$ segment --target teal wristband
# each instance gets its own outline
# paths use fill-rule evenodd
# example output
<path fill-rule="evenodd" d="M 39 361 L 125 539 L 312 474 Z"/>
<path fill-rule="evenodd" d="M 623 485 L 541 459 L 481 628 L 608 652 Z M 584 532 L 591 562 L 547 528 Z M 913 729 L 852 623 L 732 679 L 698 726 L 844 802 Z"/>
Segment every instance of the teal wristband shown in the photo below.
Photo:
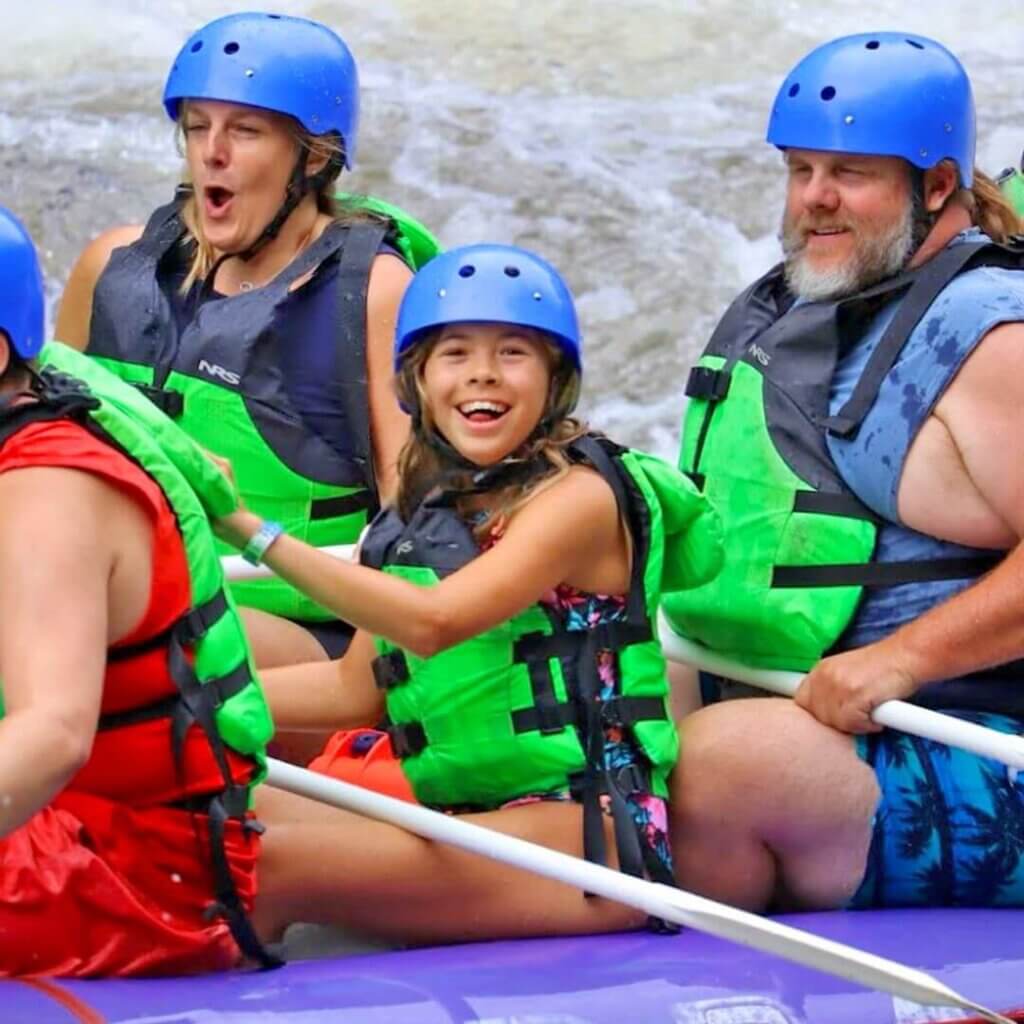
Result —
<path fill-rule="evenodd" d="M 260 565 L 267 551 L 270 547 L 285 530 L 280 523 L 269 520 L 264 520 L 254 535 L 249 539 L 241 553 L 243 559 L 253 565 Z"/>

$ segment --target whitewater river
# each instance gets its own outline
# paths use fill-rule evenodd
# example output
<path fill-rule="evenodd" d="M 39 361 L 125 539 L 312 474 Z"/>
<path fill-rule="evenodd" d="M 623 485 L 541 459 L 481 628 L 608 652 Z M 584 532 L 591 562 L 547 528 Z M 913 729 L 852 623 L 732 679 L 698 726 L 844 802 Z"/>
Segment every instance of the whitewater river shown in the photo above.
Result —
<path fill-rule="evenodd" d="M 759 3 L 734 0 L 369 0 L 293 1 L 267 8 L 329 22 L 349 42 L 360 64 L 364 93 L 359 164 L 348 185 L 404 205 L 433 227 L 447 246 L 490 239 L 535 247 L 564 270 L 578 297 L 587 339 L 587 411 L 616 437 L 674 456 L 685 371 L 729 297 L 776 258 L 781 177 L 779 155 L 763 142 L 764 122 L 777 85 L 789 67 L 813 45 L 844 32 L 895 29 L 932 34 L 958 53 L 973 78 L 979 110 L 979 164 L 993 172 L 1018 159 L 1024 143 L 1024 25 L 1019 0 L 983 0 L 906 5 L 882 0 Z M 170 194 L 181 164 L 159 99 L 169 62 L 191 30 L 218 15 L 252 6 L 227 0 L 73 0 L 0 0 L 0 168 L 3 182 L 0 200 L 22 214 L 42 248 L 52 298 L 56 298 L 80 246 L 108 225 L 141 219 Z"/>

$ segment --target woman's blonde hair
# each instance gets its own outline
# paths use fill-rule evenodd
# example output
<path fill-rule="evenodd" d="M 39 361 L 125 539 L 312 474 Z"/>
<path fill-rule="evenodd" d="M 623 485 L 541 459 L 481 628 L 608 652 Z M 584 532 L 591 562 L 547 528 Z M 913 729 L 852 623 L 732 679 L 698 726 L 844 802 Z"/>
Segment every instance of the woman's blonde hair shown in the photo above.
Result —
<path fill-rule="evenodd" d="M 504 466 L 523 469 L 521 474 L 512 473 L 509 484 L 496 484 L 495 498 L 472 528 L 478 542 L 502 530 L 514 513 L 543 486 L 548 487 L 568 472 L 571 463 L 566 449 L 587 432 L 587 425 L 571 416 L 579 394 L 580 375 L 558 346 L 540 331 L 530 331 L 543 345 L 552 371 L 547 401 L 538 425 L 522 447 L 502 461 Z M 412 428 L 398 459 L 399 484 L 396 502 L 399 513 L 407 522 L 416 508 L 439 482 L 447 489 L 467 492 L 455 504 L 461 515 L 468 517 L 470 497 L 477 493 L 473 478 L 487 467 L 476 469 L 456 462 L 456 456 L 445 451 L 446 442 L 438 444 L 439 436 L 427 402 L 423 385 L 423 368 L 440 335 L 440 328 L 415 344 L 404 358 L 394 380 L 399 401 L 412 412 Z"/>
<path fill-rule="evenodd" d="M 307 162 L 323 160 L 326 173 L 322 173 L 315 196 L 318 211 L 329 215 L 333 220 L 345 223 L 371 220 L 383 220 L 384 218 L 362 207 L 357 196 L 338 199 L 334 193 L 337 179 L 344 164 L 344 142 L 336 132 L 313 136 L 295 119 L 285 114 L 278 114 L 287 124 L 296 145 L 296 152 L 305 151 Z M 182 204 L 181 217 L 188 232 L 181 243 L 193 249 L 187 273 L 180 289 L 182 294 L 187 293 L 197 281 L 204 280 L 216 262 L 216 251 L 203 234 L 194 194 L 189 194 Z M 176 138 L 179 151 L 184 153 L 184 127 L 189 105 L 187 100 L 181 103 L 176 130 Z M 184 177 L 185 186 L 190 185 L 190 177 L 186 166 Z"/>
<path fill-rule="evenodd" d="M 970 213 L 972 222 L 996 242 L 1004 243 L 1012 236 L 1024 233 L 1024 222 L 1011 203 L 994 180 L 975 167 L 972 188 L 960 190 L 960 201 Z"/>

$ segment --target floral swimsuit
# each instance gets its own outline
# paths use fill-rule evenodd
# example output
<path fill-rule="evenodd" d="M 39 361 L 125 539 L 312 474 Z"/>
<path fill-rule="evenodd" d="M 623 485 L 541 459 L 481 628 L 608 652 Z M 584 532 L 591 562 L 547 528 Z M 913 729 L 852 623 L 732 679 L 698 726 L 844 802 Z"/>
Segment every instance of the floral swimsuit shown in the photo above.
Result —
<path fill-rule="evenodd" d="M 541 598 L 541 603 L 556 613 L 567 631 L 583 631 L 596 625 L 622 620 L 625 615 L 625 598 L 618 595 L 588 594 L 567 585 L 560 585 Z M 641 838 L 671 874 L 672 870 L 672 856 L 668 837 L 667 804 L 663 798 L 648 794 L 631 794 L 625 798 Z M 605 728 L 604 758 L 607 769 L 618 770 L 644 761 L 643 755 L 621 727 L 610 725 Z M 602 683 L 601 698 L 606 701 L 618 694 L 620 689 L 616 658 L 612 651 L 600 651 L 597 672 Z M 526 795 L 503 806 L 513 806 L 547 800 L 571 800 L 570 791 L 566 789 L 553 792 Z M 605 796 L 602 800 L 606 816 L 611 814 L 609 799 Z"/>

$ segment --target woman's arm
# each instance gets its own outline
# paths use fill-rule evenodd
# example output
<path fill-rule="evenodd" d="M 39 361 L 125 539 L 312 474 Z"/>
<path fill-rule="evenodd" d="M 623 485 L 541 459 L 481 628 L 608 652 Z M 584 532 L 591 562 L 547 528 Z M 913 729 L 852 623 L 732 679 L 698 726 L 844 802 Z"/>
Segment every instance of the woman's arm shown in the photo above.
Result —
<path fill-rule="evenodd" d="M 382 254 L 374 260 L 369 279 L 366 310 L 368 397 L 370 413 L 370 431 L 378 490 L 383 504 L 393 497 L 397 489 L 397 463 L 399 454 L 408 434 L 409 420 L 399 407 L 393 385 L 393 347 L 399 304 L 413 272 L 395 255 Z"/>
<path fill-rule="evenodd" d="M 260 677 L 277 730 L 285 732 L 316 731 L 376 725 L 383 713 L 383 695 L 375 684 L 369 663 L 376 654 L 371 636 L 361 631 L 356 633 L 345 655 L 339 660 L 283 667 L 260 671 Z"/>
<path fill-rule="evenodd" d="M 291 537 L 282 535 L 270 548 L 264 561 L 270 568 L 319 603 L 355 625 L 426 657 L 504 622 L 562 582 L 593 592 L 624 593 L 629 584 L 629 555 L 627 541 L 611 489 L 594 471 L 576 466 L 559 481 L 536 495 L 514 516 L 500 542 L 434 587 L 422 587 L 367 567 L 342 562 Z M 244 510 L 218 522 L 218 532 L 232 543 L 242 547 L 261 525 L 258 517 Z"/>
<path fill-rule="evenodd" d="M 142 225 L 125 225 L 108 230 L 87 245 L 72 268 L 59 305 L 54 333 L 55 338 L 80 351 L 85 351 L 88 344 L 94 291 L 96 283 L 105 268 L 114 249 L 131 244 L 141 236 L 143 229 Z"/>

